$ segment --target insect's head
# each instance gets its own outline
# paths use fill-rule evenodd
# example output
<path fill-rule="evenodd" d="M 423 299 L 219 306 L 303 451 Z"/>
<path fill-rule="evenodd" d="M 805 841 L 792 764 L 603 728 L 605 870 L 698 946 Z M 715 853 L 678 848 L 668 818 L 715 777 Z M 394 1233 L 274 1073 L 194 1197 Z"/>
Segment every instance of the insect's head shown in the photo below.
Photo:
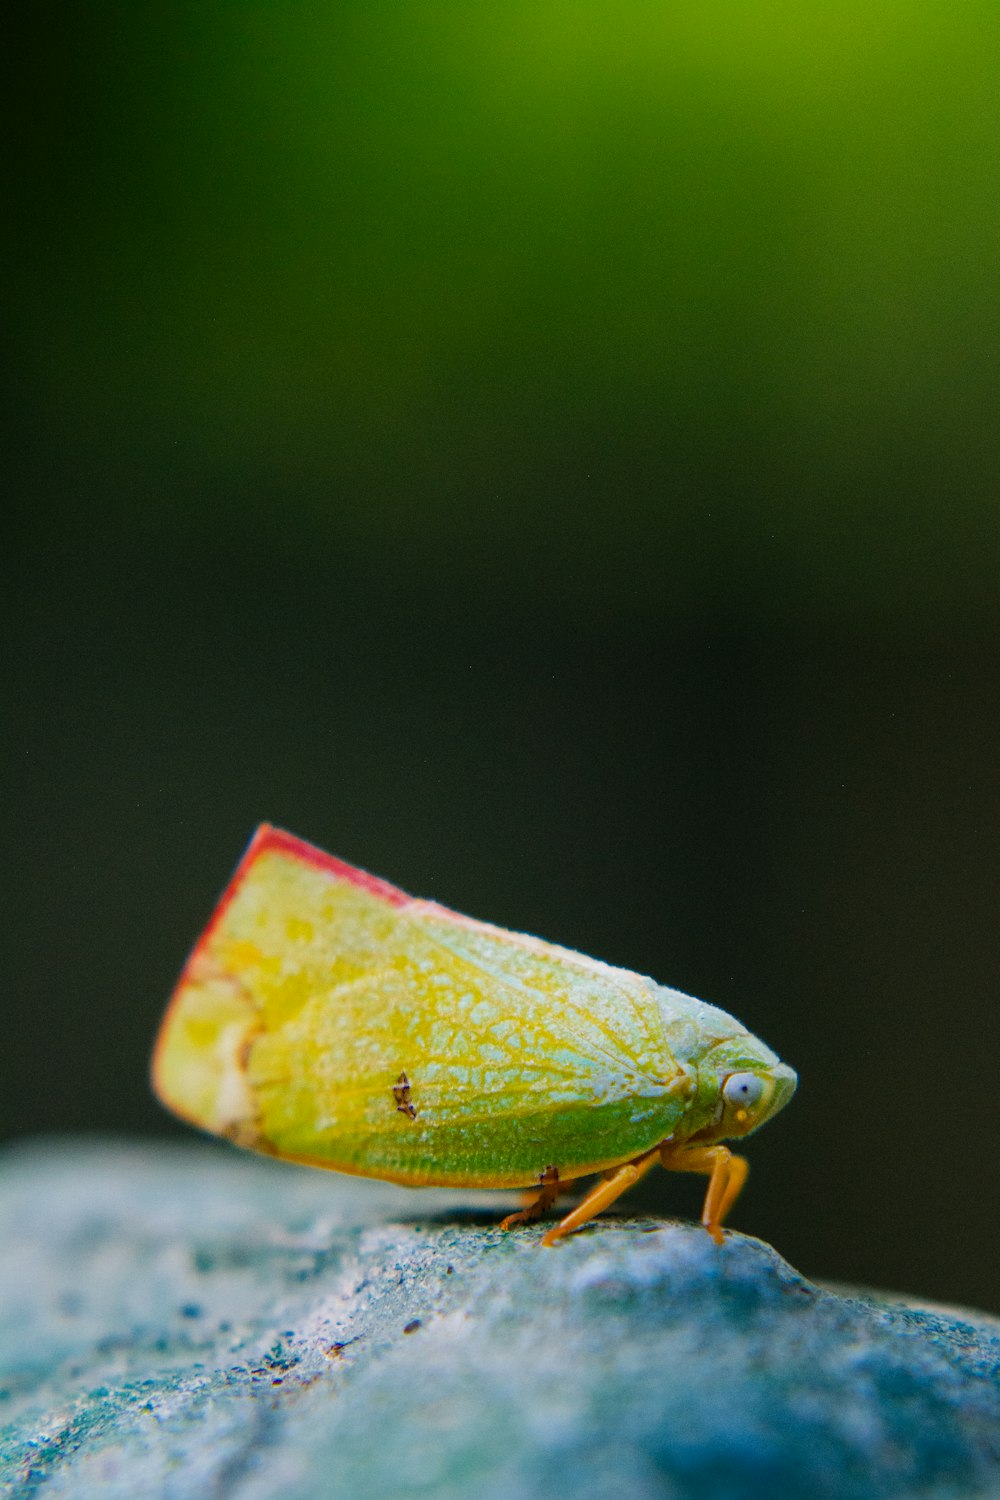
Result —
<path fill-rule="evenodd" d="M 746 1136 L 770 1119 L 791 1099 L 797 1084 L 797 1074 L 754 1037 L 746 1035 L 724 1041 L 708 1051 L 698 1065 L 700 1101 L 712 1111 L 705 1125 L 697 1133 L 699 1140 L 709 1142 Z"/>

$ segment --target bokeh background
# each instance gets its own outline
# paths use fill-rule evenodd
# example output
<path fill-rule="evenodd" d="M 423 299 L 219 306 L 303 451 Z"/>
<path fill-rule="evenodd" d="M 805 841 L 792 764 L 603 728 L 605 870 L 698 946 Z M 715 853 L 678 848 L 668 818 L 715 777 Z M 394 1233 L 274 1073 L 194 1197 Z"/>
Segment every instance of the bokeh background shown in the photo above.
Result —
<path fill-rule="evenodd" d="M 6 104 L 14 131 L 2 220 L 6 437 L 2 604 L 4 970 L 0 1135 L 95 1130 L 181 1136 L 147 1089 L 148 1048 L 176 973 L 256 821 L 273 820 L 420 894 L 643 971 L 732 1009 L 801 1071 L 800 1096 L 751 1146 L 752 1180 L 734 1223 L 771 1240 L 804 1271 L 1000 1309 L 997 1176 L 1000 548 L 997 451 L 1000 23 L 994 3 L 551 3 L 217 0 L 211 4 L 39 4 L 20 20 Z M 660 1174 L 644 1191 L 662 1212 L 696 1212 L 700 1185 Z"/>

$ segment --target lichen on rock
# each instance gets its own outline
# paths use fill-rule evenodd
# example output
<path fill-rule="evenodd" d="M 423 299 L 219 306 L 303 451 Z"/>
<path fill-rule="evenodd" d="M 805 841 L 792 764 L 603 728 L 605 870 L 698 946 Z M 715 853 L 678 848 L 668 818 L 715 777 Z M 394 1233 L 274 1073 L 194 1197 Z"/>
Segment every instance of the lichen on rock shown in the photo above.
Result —
<path fill-rule="evenodd" d="M 550 1252 L 538 1250 L 539 1226 L 503 1235 L 495 1196 L 408 1191 L 273 1164 L 210 1148 L 60 1144 L 15 1148 L 0 1159 L 0 1495 L 78 1499 L 388 1500 L 394 1496 L 456 1500 L 725 1499 L 755 1496 L 845 1500 L 886 1495 L 931 1500 L 1000 1493 L 1000 1328 L 988 1321 L 819 1289 L 765 1244 L 731 1232 L 720 1249 L 695 1225 L 646 1218 L 602 1220 Z"/>

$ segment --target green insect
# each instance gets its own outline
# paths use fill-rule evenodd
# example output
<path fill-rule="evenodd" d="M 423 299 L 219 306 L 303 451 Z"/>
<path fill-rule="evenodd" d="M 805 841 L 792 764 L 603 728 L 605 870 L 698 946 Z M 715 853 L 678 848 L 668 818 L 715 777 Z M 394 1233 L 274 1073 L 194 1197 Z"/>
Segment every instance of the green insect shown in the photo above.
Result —
<path fill-rule="evenodd" d="M 746 1177 L 747 1163 L 722 1142 L 750 1134 L 788 1102 L 796 1086 L 796 1074 L 726 1012 L 643 977 L 539 940 L 481 923 L 407 894 L 275 828 L 260 827 L 185 968 L 161 1028 L 154 1059 L 154 1085 L 163 1103 L 193 1124 L 276 1157 L 405 1184 L 533 1189 L 530 1204 L 503 1220 L 504 1228 L 540 1216 L 572 1180 L 599 1173 L 597 1185 L 542 1240 L 550 1245 L 597 1215 L 654 1166 L 709 1175 L 702 1221 L 715 1241 Z"/>

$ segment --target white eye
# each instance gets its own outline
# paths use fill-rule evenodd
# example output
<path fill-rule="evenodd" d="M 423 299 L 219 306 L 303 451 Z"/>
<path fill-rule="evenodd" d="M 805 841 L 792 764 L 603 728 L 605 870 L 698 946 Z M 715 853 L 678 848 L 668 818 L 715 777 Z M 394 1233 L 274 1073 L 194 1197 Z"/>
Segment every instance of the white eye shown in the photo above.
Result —
<path fill-rule="evenodd" d="M 759 1101 L 764 1090 L 763 1080 L 755 1074 L 747 1072 L 731 1074 L 723 1083 L 722 1094 L 727 1103 L 733 1106 L 751 1108 Z"/>

